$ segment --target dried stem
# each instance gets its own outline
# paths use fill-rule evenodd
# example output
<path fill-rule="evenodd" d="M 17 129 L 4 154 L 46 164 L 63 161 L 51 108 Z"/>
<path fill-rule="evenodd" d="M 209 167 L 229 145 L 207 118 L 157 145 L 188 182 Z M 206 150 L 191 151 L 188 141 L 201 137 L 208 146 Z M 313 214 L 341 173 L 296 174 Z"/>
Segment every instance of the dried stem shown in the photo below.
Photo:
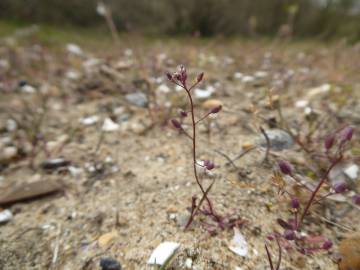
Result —
<path fill-rule="evenodd" d="M 191 95 L 190 90 L 187 89 L 186 85 L 184 85 L 184 89 L 186 90 L 190 104 L 190 109 L 192 124 L 192 138 L 191 136 L 192 142 L 192 149 L 193 165 L 194 175 L 197 183 L 204 197 L 208 204 L 209 210 L 210 208 L 211 213 L 213 213 L 213 209 L 212 204 L 207 195 L 199 179 L 198 172 L 197 174 L 196 159 L 196 123 L 195 119 L 194 110 L 193 100 Z M 189 220 L 190 221 L 191 220 L 192 221 L 194 216 L 196 215 L 197 211 L 195 210 L 192 214 Z M 190 226 L 191 222 L 188 222 L 188 223 L 185 228 L 186 229 Z M 199 208 L 202 201 L 201 200 L 197 208 Z"/>
<path fill-rule="evenodd" d="M 271 143 L 270 145 L 270 140 L 267 134 L 264 129 L 260 126 L 260 130 L 261 132 L 264 136 L 266 140 L 266 150 L 264 158 L 262 161 L 262 163 L 268 162 L 268 159 L 270 151 Z"/>

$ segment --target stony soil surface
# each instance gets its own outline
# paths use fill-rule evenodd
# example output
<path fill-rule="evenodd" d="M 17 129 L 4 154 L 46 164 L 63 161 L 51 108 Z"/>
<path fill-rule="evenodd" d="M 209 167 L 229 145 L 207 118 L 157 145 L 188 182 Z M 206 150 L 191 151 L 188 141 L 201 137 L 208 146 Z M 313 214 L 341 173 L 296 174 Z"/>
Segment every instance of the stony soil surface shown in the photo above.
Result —
<path fill-rule="evenodd" d="M 14 218 L 0 225 L 0 269 L 99 269 L 99 259 L 106 257 L 117 259 L 124 269 L 155 269 L 146 264 L 151 253 L 157 245 L 164 241 L 174 241 L 182 245 L 167 269 L 269 269 L 264 246 L 267 234 L 279 229 L 276 219 L 288 216 L 288 200 L 279 194 L 271 179 L 278 159 L 290 160 L 299 174 L 314 182 L 308 169 L 314 165 L 298 144 L 292 143 L 280 151 L 271 150 L 267 162 L 263 162 L 267 147 L 259 146 L 235 162 L 236 167 L 226 164 L 227 160 L 218 151 L 232 158 L 261 140 L 260 125 L 267 130 L 272 128 L 289 129 L 314 149 L 322 149 L 324 135 L 348 123 L 358 129 L 360 123 L 359 46 L 308 44 L 294 44 L 216 41 L 159 41 L 143 42 L 136 40 L 120 48 L 108 47 L 101 49 L 71 46 L 50 47 L 40 44 L 9 45 L 5 43 L 0 46 L 0 153 L 0 189 L 2 194 L 15 187 L 42 180 L 60 184 L 60 192 L 3 205 L 2 209 L 10 209 Z M 217 211 L 223 215 L 232 214 L 245 221 L 240 230 L 249 245 L 248 256 L 241 257 L 229 250 L 228 245 L 234 234 L 233 230 L 220 231 L 214 236 L 209 236 L 198 217 L 188 231 L 183 230 L 192 196 L 200 193 L 193 176 L 190 141 L 167 123 L 169 119 L 176 116 L 179 108 L 186 108 L 186 95 L 165 80 L 164 71 L 174 71 L 181 62 L 188 67 L 190 78 L 194 78 L 199 71 L 205 71 L 205 82 L 199 86 L 207 97 L 203 98 L 195 97 L 198 117 L 205 113 L 210 99 L 223 103 L 223 110 L 216 116 L 198 126 L 198 159 L 212 159 L 216 165 L 211 176 L 205 175 L 203 180 L 206 185 L 215 180 L 210 196 Z M 345 202 L 337 203 L 328 199 L 323 205 L 314 208 L 312 215 L 307 219 L 305 229 L 308 233 L 321 234 L 333 241 L 335 254 L 339 243 L 350 231 L 359 231 L 359 209 Z M 303 256 L 294 251 L 284 253 L 282 269 L 337 269 L 329 254 L 323 251 L 312 256 Z M 351 158 L 360 154 L 359 135 L 355 133 L 351 149 L 346 154 Z M 71 163 L 44 170 L 44 161 L 61 158 Z M 280 103 L 282 119 L 276 109 L 270 105 L 272 99 Z M 359 192 L 359 175 L 353 181 L 352 192 Z M 275 260 L 277 252 L 276 245 L 269 243 Z M 144 95 L 129 98 L 135 91 Z"/>

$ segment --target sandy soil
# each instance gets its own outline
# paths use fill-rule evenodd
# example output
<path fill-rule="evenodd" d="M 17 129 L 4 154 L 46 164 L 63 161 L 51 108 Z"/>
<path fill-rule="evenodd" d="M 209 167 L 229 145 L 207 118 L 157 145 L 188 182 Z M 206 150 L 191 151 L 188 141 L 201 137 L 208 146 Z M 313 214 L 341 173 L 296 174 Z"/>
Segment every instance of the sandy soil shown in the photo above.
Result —
<path fill-rule="evenodd" d="M 280 97 L 282 112 L 287 125 L 305 140 L 305 135 L 314 129 L 309 144 L 322 144 L 321 138 L 328 132 L 347 123 L 359 128 L 360 118 L 359 60 L 360 50 L 357 46 L 306 44 L 264 44 L 232 42 L 169 42 L 138 43 L 130 50 L 89 51 L 84 47 L 82 55 L 75 55 L 62 47 L 56 50 L 42 45 L 0 46 L 0 58 L 10 63 L 0 76 L 1 88 L 1 128 L 2 149 L 10 145 L 16 147 L 17 154 L 9 158 L 3 157 L 0 184 L 3 191 L 14 186 L 41 180 L 53 180 L 64 184 L 62 192 L 11 204 L 3 207 L 12 211 L 13 219 L 0 227 L 0 269 L 99 269 L 99 258 L 110 257 L 117 259 L 124 269 L 153 269 L 146 262 L 154 248 L 163 241 L 174 241 L 180 243 L 181 247 L 168 269 L 186 269 L 185 260 L 192 259 L 192 269 L 269 269 L 264 246 L 267 235 L 279 227 L 276 222 L 278 217 L 287 218 L 288 202 L 278 194 L 270 179 L 278 159 L 283 158 L 294 162 L 299 174 L 305 174 L 309 160 L 297 144 L 284 151 L 271 151 L 268 163 L 262 163 L 266 148 L 257 148 L 235 162 L 237 168 L 225 165 L 227 160 L 214 151 L 219 150 L 231 158 L 241 153 L 244 146 L 255 143 L 260 134 L 259 126 L 266 128 L 276 119 L 276 126 L 281 126 L 278 112 L 268 107 L 269 92 Z M 242 258 L 229 250 L 228 245 L 233 236 L 233 230 L 220 231 L 213 237 L 205 231 L 198 217 L 189 231 L 183 231 L 183 226 L 192 195 L 201 196 L 192 174 L 190 141 L 164 122 L 168 119 L 167 110 L 175 117 L 178 108 L 186 104 L 185 95 L 164 79 L 165 70 L 174 71 L 179 63 L 187 64 L 190 78 L 204 70 L 206 79 L 201 88 L 212 85 L 216 90 L 210 98 L 223 102 L 223 111 L 211 121 L 210 138 L 206 124 L 199 126 L 198 159 L 212 159 L 216 165 L 211 178 L 216 180 L 210 196 L 218 213 L 235 215 L 246 221 L 240 230 L 249 245 L 248 255 Z M 334 252 L 347 230 L 324 222 L 320 217 L 328 218 L 355 231 L 360 229 L 359 224 L 353 221 L 360 217 L 358 210 L 352 207 L 344 216 L 334 215 L 335 209 L 345 207 L 343 203 L 330 201 L 315 209 L 313 214 L 306 222 L 305 231 L 322 234 L 334 242 Z M 282 269 L 338 269 L 327 252 L 305 257 L 295 252 L 285 253 Z M 151 110 L 132 105 L 123 97 L 137 89 L 148 94 Z M 61 157 L 70 161 L 72 170 L 65 168 L 46 171 L 41 168 L 43 161 Z M 29 129 L 35 129 L 38 115 L 44 115 L 38 133 L 44 138 L 37 144 L 48 147 L 38 146 L 33 156 Z M 111 132 L 101 132 L 104 119 L 109 117 L 119 124 L 119 130 Z M 295 105 L 298 100 L 307 100 L 314 113 L 315 121 L 311 122 L 303 109 Z M 19 80 L 27 80 L 35 89 L 35 93 L 26 93 L 18 87 Z M 78 120 L 93 115 L 100 117 L 95 124 L 86 126 Z M 154 109 L 154 99 L 146 89 L 145 78 L 156 94 L 159 108 Z M 7 129 L 7 120 L 15 118 L 22 124 L 12 131 Z M 203 100 L 196 99 L 198 116 L 207 111 L 202 108 Z M 355 139 L 352 146 L 354 156 L 360 152 L 359 140 Z M 47 97 L 45 114 L 41 111 L 45 108 L 38 94 Z M 170 88 L 169 94 L 159 89 L 165 85 Z M 277 246 L 270 244 L 275 258 Z M 204 183 L 210 183 L 210 178 L 205 176 Z M 247 80 L 236 72 L 252 78 Z"/>

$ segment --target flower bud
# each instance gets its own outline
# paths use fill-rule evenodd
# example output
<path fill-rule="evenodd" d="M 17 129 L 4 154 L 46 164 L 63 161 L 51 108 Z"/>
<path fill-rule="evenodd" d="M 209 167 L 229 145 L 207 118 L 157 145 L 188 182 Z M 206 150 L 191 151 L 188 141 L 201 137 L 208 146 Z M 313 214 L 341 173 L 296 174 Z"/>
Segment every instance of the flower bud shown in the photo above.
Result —
<path fill-rule="evenodd" d="M 329 250 L 333 245 L 333 243 L 329 240 L 328 240 L 324 242 L 322 246 L 323 249 L 325 250 Z"/>
<path fill-rule="evenodd" d="M 180 116 L 184 118 L 187 117 L 188 113 L 182 110 L 180 112 Z"/>
<path fill-rule="evenodd" d="M 184 84 L 186 83 L 187 77 L 187 73 L 186 69 L 184 65 L 180 65 L 180 66 L 179 70 L 180 69 L 179 73 L 180 77 L 179 81 L 180 81 Z"/>
<path fill-rule="evenodd" d="M 174 79 L 180 82 L 182 81 L 182 79 L 181 74 L 180 74 L 176 72 L 173 76 Z"/>
<path fill-rule="evenodd" d="M 173 80 L 173 76 L 168 72 L 167 71 L 166 75 L 168 79 L 168 80 L 172 81 Z"/>
<path fill-rule="evenodd" d="M 353 196 L 353 200 L 355 204 L 360 205 L 360 194 L 357 194 Z"/>
<path fill-rule="evenodd" d="M 219 112 L 222 108 L 222 105 L 218 105 L 220 106 L 217 106 L 211 109 L 210 114 L 215 114 Z"/>
<path fill-rule="evenodd" d="M 298 198 L 297 197 L 293 197 L 291 200 L 291 207 L 294 209 L 298 209 L 300 207 L 300 203 Z"/>
<path fill-rule="evenodd" d="M 279 168 L 282 173 L 287 175 L 291 175 L 292 173 L 292 167 L 290 163 L 286 161 L 282 160 L 281 159 L 278 163 Z"/>
<path fill-rule="evenodd" d="M 204 160 L 204 164 L 203 162 L 205 168 L 208 170 L 212 170 L 215 166 L 214 163 L 208 160 Z"/>
<path fill-rule="evenodd" d="M 345 127 L 341 132 L 341 139 L 343 142 L 348 141 L 350 141 L 352 138 L 354 130 L 350 125 L 349 127 Z"/>
<path fill-rule="evenodd" d="M 182 127 L 180 123 L 177 119 L 172 119 L 171 121 L 173 126 L 177 129 L 181 129 Z"/>
<path fill-rule="evenodd" d="M 347 184 L 343 181 L 338 181 L 340 182 L 335 183 L 333 187 L 333 188 L 336 194 L 337 193 L 341 193 L 345 192 L 347 188 Z"/>
<path fill-rule="evenodd" d="M 198 83 L 202 81 L 204 76 L 204 74 L 202 71 L 197 77 L 197 81 Z"/>
<path fill-rule="evenodd" d="M 324 144 L 326 150 L 330 150 L 334 144 L 335 140 L 335 136 L 332 134 L 327 136 L 326 136 Z"/>
<path fill-rule="evenodd" d="M 295 232 L 292 230 L 286 230 L 284 233 L 284 238 L 288 240 L 295 240 L 296 236 Z"/>

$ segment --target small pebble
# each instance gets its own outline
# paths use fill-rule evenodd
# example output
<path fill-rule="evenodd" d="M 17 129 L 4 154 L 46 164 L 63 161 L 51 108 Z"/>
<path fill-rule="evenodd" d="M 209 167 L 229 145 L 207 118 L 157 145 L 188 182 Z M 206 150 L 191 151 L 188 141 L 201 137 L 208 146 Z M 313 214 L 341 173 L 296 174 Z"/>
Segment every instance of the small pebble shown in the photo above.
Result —
<path fill-rule="evenodd" d="M 120 263 L 114 259 L 110 258 L 103 258 L 100 260 L 100 264 L 101 270 L 121 270 L 122 268 Z"/>
<path fill-rule="evenodd" d="M 138 91 L 139 92 L 130 93 L 125 96 L 126 100 L 133 105 L 140 107 L 147 107 L 148 103 L 148 100 L 146 95 L 142 92 Z"/>
<path fill-rule="evenodd" d="M 283 130 L 279 129 L 270 129 L 265 131 L 270 141 L 271 150 L 272 149 L 276 151 L 279 151 L 291 148 L 294 144 L 294 142 L 290 134 Z M 258 144 L 263 147 L 267 147 L 266 137 L 262 134 L 257 138 Z"/>
<path fill-rule="evenodd" d="M 119 124 L 116 123 L 109 118 L 106 118 L 104 121 L 102 128 L 102 130 L 106 132 L 110 132 L 117 131 L 119 128 Z"/>
<path fill-rule="evenodd" d="M 4 210 L 0 212 L 0 224 L 6 223 L 6 222 L 10 221 L 13 217 L 13 215 L 11 211 L 9 210 Z"/>
<path fill-rule="evenodd" d="M 70 165 L 71 163 L 70 161 L 60 158 L 57 159 L 47 160 L 42 163 L 41 165 L 42 169 L 47 170 L 52 170 L 57 169 L 62 167 L 66 167 Z"/>

